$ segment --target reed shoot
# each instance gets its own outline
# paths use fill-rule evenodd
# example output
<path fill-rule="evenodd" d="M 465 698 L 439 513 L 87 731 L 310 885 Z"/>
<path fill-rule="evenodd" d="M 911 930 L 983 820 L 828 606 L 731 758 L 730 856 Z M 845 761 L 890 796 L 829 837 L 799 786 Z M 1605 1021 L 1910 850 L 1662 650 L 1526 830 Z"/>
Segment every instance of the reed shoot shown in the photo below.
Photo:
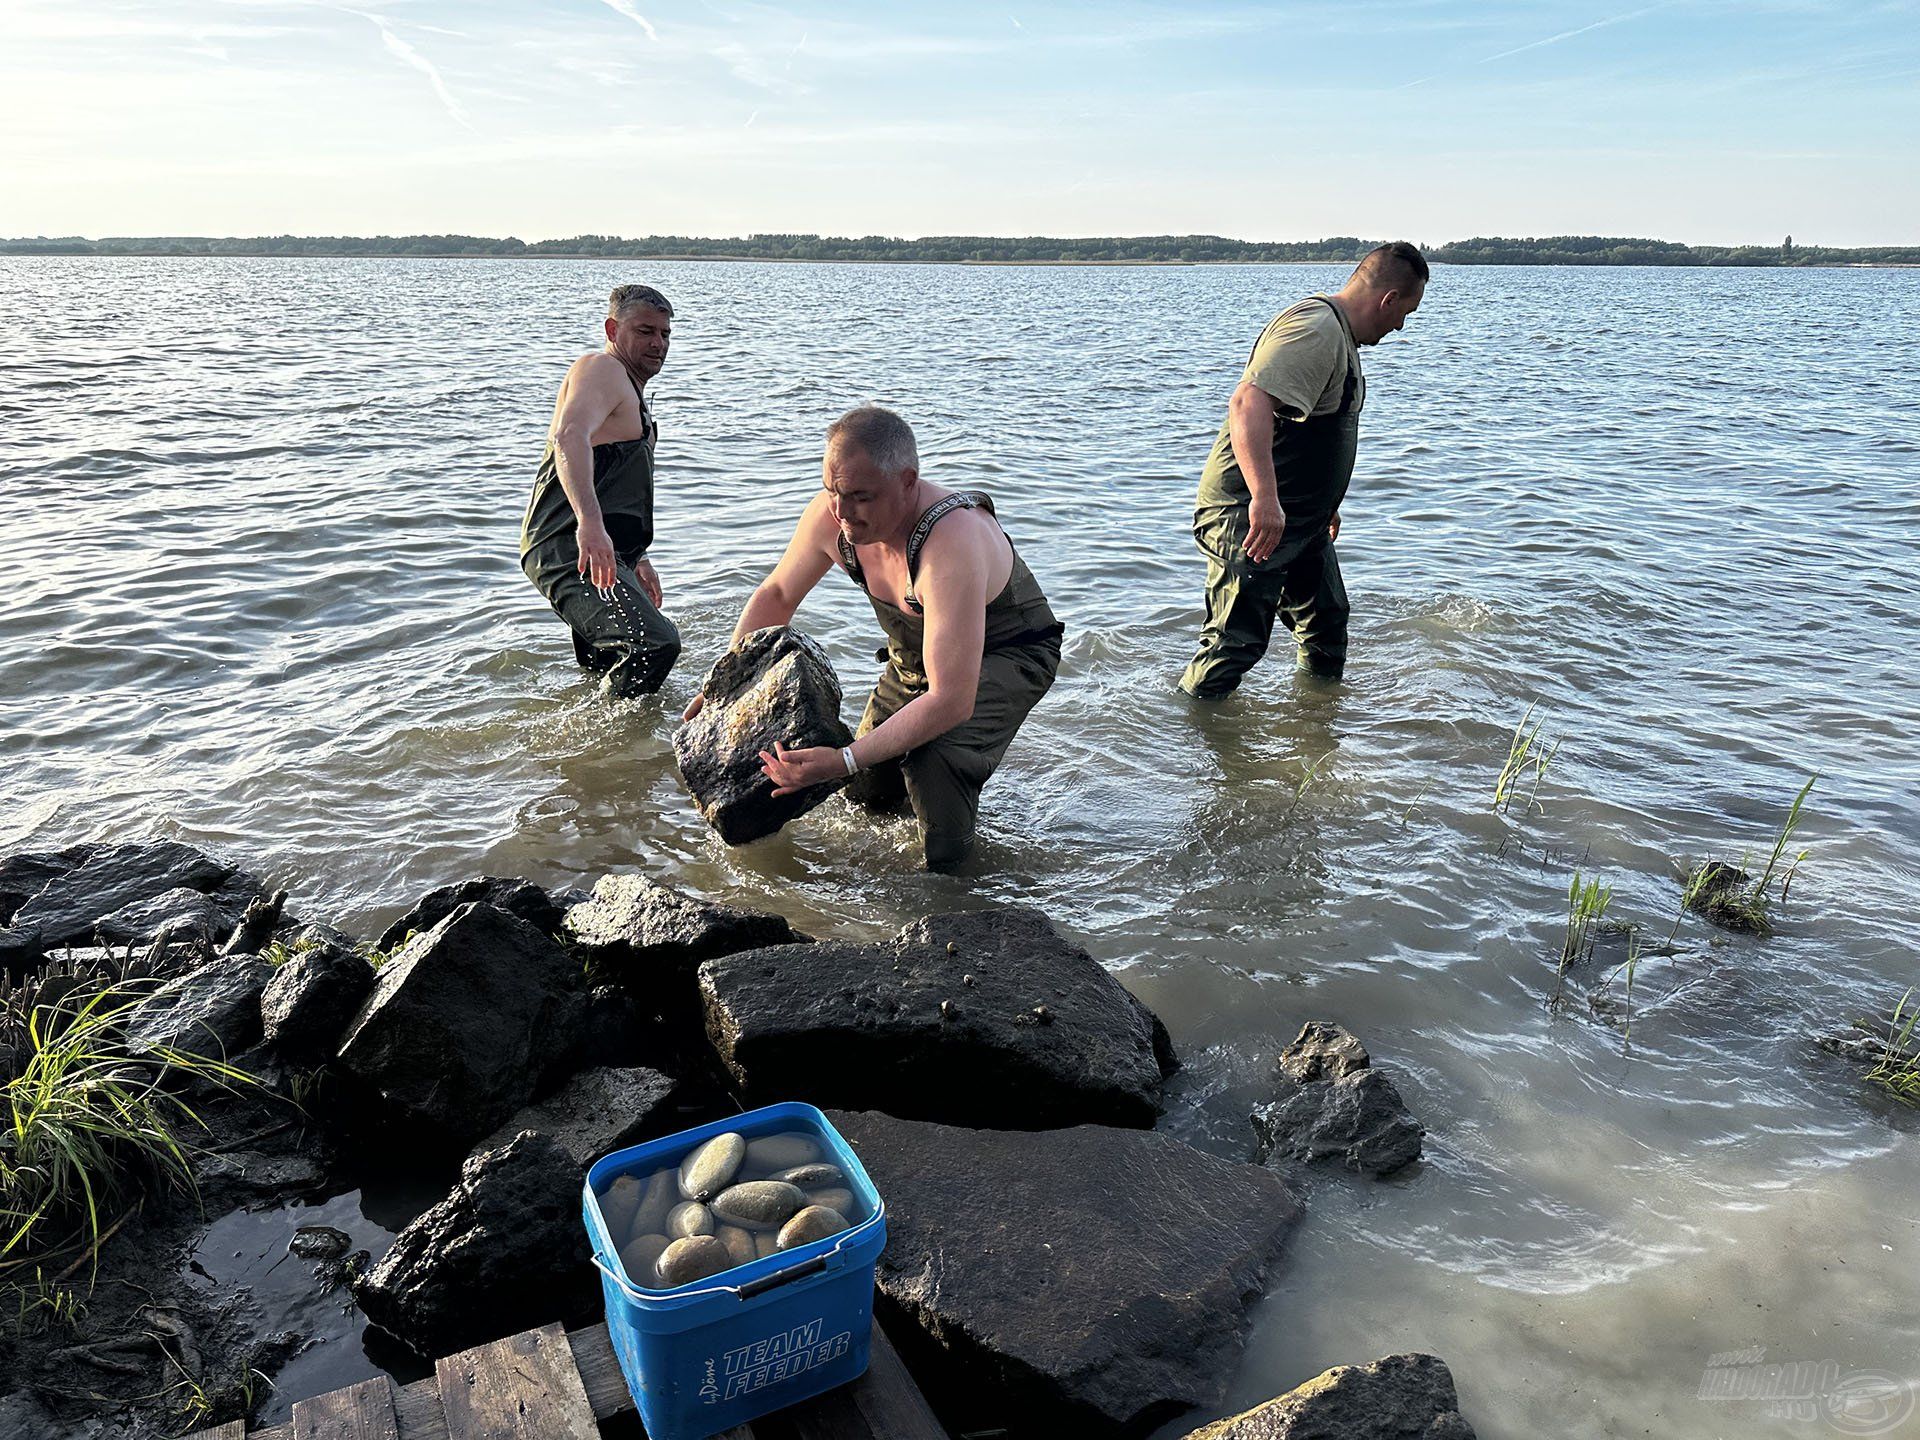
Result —
<path fill-rule="evenodd" d="M 1715 860 L 1704 860 L 1690 872 L 1683 890 L 1682 905 L 1728 929 L 1759 935 L 1771 934 L 1775 882 L 1778 878 L 1778 900 L 1783 902 L 1808 851 L 1802 848 L 1789 863 L 1785 858 L 1789 844 L 1803 818 L 1805 803 L 1818 778 L 1816 773 L 1801 787 L 1773 843 L 1767 862 L 1757 879 L 1747 872 L 1745 856 L 1738 867 Z"/>
<path fill-rule="evenodd" d="M 1541 735 L 1545 720 L 1533 721 L 1535 705 L 1530 704 L 1511 736 L 1509 751 L 1497 780 L 1494 795 L 1494 807 L 1497 813 L 1506 814 L 1521 786 L 1530 780 L 1523 808 L 1523 815 L 1536 808 L 1538 787 L 1562 743 L 1557 740 L 1546 746 Z"/>
<path fill-rule="evenodd" d="M 1575 963 L 1592 955 L 1595 929 L 1604 916 L 1612 899 L 1613 887 L 1601 883 L 1597 877 L 1583 880 L 1582 873 L 1576 870 L 1570 882 L 1568 894 L 1568 914 L 1551 1006 L 1557 1009 L 1561 1001 L 1566 972 Z"/>
<path fill-rule="evenodd" d="M 1886 1052 L 1866 1077 L 1906 1104 L 1920 1106 L 1920 1052 L 1911 1047 L 1916 1023 L 1920 1019 L 1920 1007 L 1907 1008 L 1914 995 L 1910 989 L 1896 1006 L 1889 1023 Z"/>

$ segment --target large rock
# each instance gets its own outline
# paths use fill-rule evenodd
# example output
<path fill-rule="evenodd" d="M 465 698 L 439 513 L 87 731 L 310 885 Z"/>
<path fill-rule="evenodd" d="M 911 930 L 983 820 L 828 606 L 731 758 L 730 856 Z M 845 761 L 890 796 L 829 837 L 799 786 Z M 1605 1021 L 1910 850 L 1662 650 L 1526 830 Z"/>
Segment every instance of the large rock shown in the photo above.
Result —
<path fill-rule="evenodd" d="M 76 845 L 57 852 L 19 852 L 0 858 L 0 925 L 10 925 L 17 911 L 51 882 L 70 873 L 92 856 L 99 847 L 92 845 Z"/>
<path fill-rule="evenodd" d="M 954 1367 L 957 1381 L 989 1389 L 1011 1409 L 1031 1412 L 1037 1434 L 1090 1435 L 1143 1430 L 1188 1407 L 1221 1403 L 1243 1342 L 1246 1307 L 1302 1210 L 1290 1187 L 1271 1170 L 1223 1161 L 1159 1133 L 1091 1126 L 1044 1132 L 979 1131 L 838 1111 L 830 1119 L 855 1148 L 887 1205 L 889 1237 L 876 1271 L 881 1296 L 923 1332 L 909 1357 Z"/>
<path fill-rule="evenodd" d="M 384 1256 L 354 1286 L 355 1297 L 366 1316 L 426 1357 L 440 1356 L 553 1321 L 566 1322 L 591 1309 L 599 1290 L 581 1217 L 580 1169 L 556 1142 L 542 1135 L 521 1134 L 504 1146 L 468 1157 L 454 1191 L 403 1229 Z"/>
<path fill-rule="evenodd" d="M 826 653 L 815 642 L 788 627 L 774 627 L 753 632 L 714 664 L 701 689 L 702 711 L 676 732 L 673 743 L 682 774 L 701 814 L 730 846 L 772 834 L 846 784 L 845 776 L 778 798 L 757 757 L 780 742 L 790 748 L 849 746 L 854 738 L 838 715 L 843 693 Z"/>
<path fill-rule="evenodd" d="M 691 897 L 636 873 L 604 875 L 595 885 L 590 898 L 565 912 L 564 933 L 584 954 L 627 982 L 642 982 L 664 973 L 688 978 L 700 962 L 749 949 L 807 942 L 782 916 Z"/>
<path fill-rule="evenodd" d="M 1247 1411 L 1191 1431 L 1184 1440 L 1475 1440 L 1475 1431 L 1460 1413 L 1453 1377 L 1443 1361 L 1426 1353 L 1396 1354 L 1364 1366 L 1336 1366 L 1279 1397 Z"/>
<path fill-rule="evenodd" d="M 467 904 L 407 944 L 379 970 L 372 991 L 349 1026 L 338 1051 L 339 1069 L 382 1101 L 389 1115 L 437 1146 L 463 1146 L 489 1130 L 530 1099 L 550 1057 L 569 1046 L 582 999 L 578 992 L 579 966 L 555 941 L 520 919 L 485 904 Z"/>
<path fill-rule="evenodd" d="M 181 886 L 129 904 L 97 919 L 93 933 L 104 944 L 149 944 L 165 929 L 174 939 L 195 938 L 213 946 L 225 940 L 235 928 L 253 895 L 250 890 L 227 883 L 210 893 Z"/>
<path fill-rule="evenodd" d="M 265 1038 L 282 1054 L 293 1061 L 316 1062 L 332 1057 L 348 1024 L 354 1019 L 373 986 L 376 972 L 363 956 L 322 940 L 294 943 L 292 957 L 277 967 L 266 986 L 259 1005 Z"/>
<path fill-rule="evenodd" d="M 1025 908 L 1005 908 L 923 917 L 883 944 L 823 942 L 801 949 L 763 949 L 707 962 L 699 971 L 708 1035 L 730 1073 L 756 1097 L 803 1099 L 959 1124 L 1027 1129 L 1091 1122 L 1150 1127 L 1156 1117 L 1158 1086 L 1175 1065 L 1163 1026 L 1085 951 L 1061 937 L 1043 915 Z"/>
<path fill-rule="evenodd" d="M 166 982 L 132 1009 L 123 1028 L 126 1041 L 131 1049 L 169 1049 L 229 1062 L 254 1045 L 261 1035 L 261 995 L 272 973 L 272 966 L 258 956 L 238 955 L 217 959 Z"/>
<path fill-rule="evenodd" d="M 1276 1100 L 1256 1108 L 1251 1117 L 1259 1142 L 1258 1157 L 1308 1161 L 1340 1156 L 1353 1169 L 1376 1175 L 1389 1174 L 1420 1157 L 1424 1130 L 1412 1117 L 1390 1079 L 1371 1067 L 1369 1055 L 1357 1039 L 1336 1024 L 1310 1021 L 1278 1060 L 1280 1091 Z"/>
<path fill-rule="evenodd" d="M 187 844 L 165 841 L 93 846 L 79 865 L 52 878 L 15 910 L 13 925 L 38 929 L 45 947 L 90 943 L 100 920 L 178 889 L 240 897 L 241 905 L 260 885 L 254 877 Z"/>
<path fill-rule="evenodd" d="M 553 1140 L 572 1159 L 579 1182 L 583 1182 L 586 1168 L 595 1160 L 612 1151 L 665 1135 L 677 1128 L 675 1105 L 680 1087 L 675 1078 L 645 1067 L 618 1068 L 602 1067 L 580 1072 L 553 1096 L 521 1110 L 476 1146 L 477 1152 L 498 1148 L 523 1131 L 532 1131 Z"/>
<path fill-rule="evenodd" d="M 546 890 L 523 878 L 485 876 L 442 886 L 427 893 L 414 906 L 384 930 L 375 943 L 378 950 L 387 951 L 403 943 L 412 935 L 432 929 L 461 905 L 478 901 L 515 915 L 549 936 L 559 929 L 564 909 Z"/>

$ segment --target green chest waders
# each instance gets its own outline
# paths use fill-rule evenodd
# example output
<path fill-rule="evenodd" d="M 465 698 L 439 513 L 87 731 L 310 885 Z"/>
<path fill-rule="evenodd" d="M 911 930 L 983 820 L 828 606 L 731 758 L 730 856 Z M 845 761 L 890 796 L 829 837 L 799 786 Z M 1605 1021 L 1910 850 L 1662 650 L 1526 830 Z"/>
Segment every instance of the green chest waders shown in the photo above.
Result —
<path fill-rule="evenodd" d="M 1269 646 L 1276 617 L 1284 619 L 1298 645 L 1298 666 L 1322 677 L 1338 678 L 1345 664 L 1349 606 L 1335 550 L 1326 530 L 1350 486 L 1358 443 L 1357 373 L 1349 366 L 1339 409 L 1326 415 L 1276 423 L 1272 455 L 1278 499 L 1286 519 L 1282 542 L 1265 561 L 1254 563 L 1245 555 L 1250 499 L 1236 465 L 1230 474 L 1233 484 L 1202 494 L 1194 521 L 1195 540 L 1208 561 L 1204 622 L 1197 651 L 1181 678 L 1180 687 L 1197 699 L 1220 699 L 1231 693 Z"/>
<path fill-rule="evenodd" d="M 923 826 L 925 860 L 930 869 L 953 869 L 972 849 L 981 792 L 1029 712 L 1050 687 L 1058 670 L 1063 630 L 1031 572 L 1015 550 L 1008 582 L 986 607 L 983 655 L 972 717 L 898 759 L 862 771 L 847 788 L 848 797 L 874 810 L 895 811 L 908 804 Z M 867 595 L 889 643 L 881 655 L 887 662 L 867 704 L 856 734 L 867 734 L 928 689 L 924 660 L 925 616 L 914 591 L 921 549 L 935 522 L 954 509 L 980 507 L 993 514 L 991 499 L 980 492 L 962 492 L 940 499 L 923 514 L 909 537 L 907 607 L 896 607 L 869 592 L 855 548 L 841 535 L 839 545 L 842 566 Z"/>
<path fill-rule="evenodd" d="M 521 561 L 524 572 L 570 629 L 576 659 L 587 670 L 606 673 L 610 693 L 621 698 L 657 691 L 678 657 L 681 645 L 677 627 L 654 606 L 633 571 L 653 541 L 654 455 L 655 428 L 650 419 L 644 436 L 592 447 L 592 479 L 616 557 L 614 586 L 602 594 L 578 570 L 577 518 L 559 482 L 557 449 L 549 439 L 522 524 Z"/>

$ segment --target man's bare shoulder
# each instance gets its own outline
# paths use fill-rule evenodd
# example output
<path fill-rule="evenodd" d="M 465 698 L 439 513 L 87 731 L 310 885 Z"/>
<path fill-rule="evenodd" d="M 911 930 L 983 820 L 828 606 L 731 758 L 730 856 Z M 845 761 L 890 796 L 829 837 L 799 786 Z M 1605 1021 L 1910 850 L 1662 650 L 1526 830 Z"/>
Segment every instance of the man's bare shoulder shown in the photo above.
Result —
<path fill-rule="evenodd" d="M 920 550 L 921 573 L 931 582 L 949 581 L 969 575 L 984 575 L 997 558 L 1001 547 L 1001 532 L 996 520 L 983 506 L 955 510 L 932 528 Z"/>
<path fill-rule="evenodd" d="M 624 373 L 624 368 L 617 357 L 605 351 L 596 351 L 581 355 L 569 367 L 567 378 L 569 383 L 583 382 L 609 385 Z"/>

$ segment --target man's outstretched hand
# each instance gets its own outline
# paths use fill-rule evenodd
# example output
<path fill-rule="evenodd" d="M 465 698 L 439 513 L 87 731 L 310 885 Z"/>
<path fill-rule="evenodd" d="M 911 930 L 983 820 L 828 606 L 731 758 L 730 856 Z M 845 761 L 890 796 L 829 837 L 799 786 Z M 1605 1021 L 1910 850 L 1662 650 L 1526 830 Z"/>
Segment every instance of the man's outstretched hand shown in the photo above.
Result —
<path fill-rule="evenodd" d="M 614 548 L 609 534 L 603 523 L 590 527 L 582 523 L 577 527 L 578 555 L 577 572 L 587 577 L 597 591 L 609 591 L 616 581 Z"/>

